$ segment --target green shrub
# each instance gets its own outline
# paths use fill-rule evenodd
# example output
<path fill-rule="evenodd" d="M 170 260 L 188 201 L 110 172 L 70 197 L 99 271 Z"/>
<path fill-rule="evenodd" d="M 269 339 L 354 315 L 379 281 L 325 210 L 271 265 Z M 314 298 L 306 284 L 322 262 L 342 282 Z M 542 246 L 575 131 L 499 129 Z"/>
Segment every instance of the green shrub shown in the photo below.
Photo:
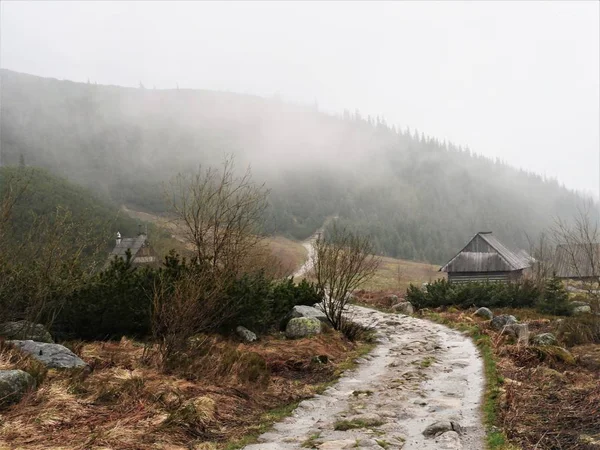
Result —
<path fill-rule="evenodd" d="M 427 285 L 425 290 L 412 285 L 407 289 L 406 299 L 419 309 L 449 306 L 455 306 L 460 308 L 479 307 L 530 307 L 536 304 L 542 293 L 542 289 L 530 280 L 525 280 L 513 283 L 482 283 L 478 282 L 466 283 L 451 283 L 446 280 L 441 279 Z"/>
<path fill-rule="evenodd" d="M 563 286 L 561 281 L 557 277 L 552 277 L 546 281 L 543 294 L 539 299 L 536 305 L 537 308 L 540 312 L 555 315 L 572 315 L 573 307 L 569 301 L 569 297 L 568 293 Z"/>
<path fill-rule="evenodd" d="M 123 335 L 141 337 L 151 335 L 152 295 L 157 279 L 166 284 L 167 291 L 187 271 L 196 269 L 197 265 L 171 251 L 160 268 L 132 267 L 130 254 L 124 259 L 115 258 L 106 269 L 89 279 L 64 300 L 64 305 L 53 319 L 52 333 L 61 340 L 72 339 L 94 340 L 119 338 Z M 229 333 L 239 324 L 257 332 L 263 332 L 276 327 L 295 305 L 311 305 L 321 300 L 316 287 L 304 280 L 296 285 L 291 278 L 280 281 L 274 281 L 261 272 L 243 275 L 230 283 L 222 299 L 231 306 L 228 316 L 219 326 L 218 332 Z"/>
<path fill-rule="evenodd" d="M 321 300 L 317 290 L 313 283 L 309 283 L 305 280 L 296 285 L 291 278 L 280 281 L 273 281 L 265 277 L 264 273 L 260 272 L 255 274 L 246 274 L 234 282 L 228 292 L 229 299 L 235 312 L 224 324 L 224 330 L 230 330 L 240 325 L 255 331 L 264 331 L 277 327 L 295 305 L 312 305 Z"/>
<path fill-rule="evenodd" d="M 150 333 L 151 293 L 156 271 L 149 268 L 136 268 L 131 265 L 131 254 L 128 252 L 126 259 L 115 258 L 108 267 L 71 294 L 66 300 L 63 307 L 54 321 L 53 330 L 56 335 L 62 338 L 73 338 L 86 340 L 119 338 L 124 335 L 135 336 L 144 336 Z"/>

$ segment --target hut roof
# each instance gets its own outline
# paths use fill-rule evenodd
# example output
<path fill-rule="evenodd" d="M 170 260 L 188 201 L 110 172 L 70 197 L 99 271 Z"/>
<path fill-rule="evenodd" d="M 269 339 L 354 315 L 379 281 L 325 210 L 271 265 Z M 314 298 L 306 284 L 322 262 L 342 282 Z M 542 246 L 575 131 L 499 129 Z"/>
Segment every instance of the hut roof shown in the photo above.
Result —
<path fill-rule="evenodd" d="M 439 270 L 443 272 L 508 272 L 520 270 L 531 266 L 531 257 L 523 250 L 516 252 L 511 250 L 503 244 L 490 232 L 479 232 L 468 242 L 466 246 L 445 265 Z"/>
<path fill-rule="evenodd" d="M 561 244 L 557 246 L 555 256 L 555 272 L 557 277 L 564 278 L 588 278 L 600 276 L 600 243 L 591 243 L 589 244 Z"/>

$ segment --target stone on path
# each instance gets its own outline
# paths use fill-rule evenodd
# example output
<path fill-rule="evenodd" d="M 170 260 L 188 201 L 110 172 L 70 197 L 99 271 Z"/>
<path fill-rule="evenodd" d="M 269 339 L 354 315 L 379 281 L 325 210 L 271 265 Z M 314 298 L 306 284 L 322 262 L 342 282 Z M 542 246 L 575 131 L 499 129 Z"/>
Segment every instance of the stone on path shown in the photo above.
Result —
<path fill-rule="evenodd" d="M 414 309 L 413 305 L 409 302 L 407 301 L 403 301 L 392 306 L 392 309 L 396 312 L 407 315 L 413 314 L 414 313 Z"/>
<path fill-rule="evenodd" d="M 37 342 L 30 340 L 14 340 L 7 341 L 22 351 L 29 354 L 34 358 L 42 363 L 49 368 L 61 369 L 82 368 L 87 366 L 87 364 L 67 348 L 61 345 Z"/>
<path fill-rule="evenodd" d="M 462 450 L 463 446 L 458 433 L 454 431 L 449 431 L 442 434 L 436 439 L 437 447 L 440 450 Z"/>
<path fill-rule="evenodd" d="M 356 448 L 356 439 L 345 439 L 343 440 L 338 440 L 325 442 L 321 444 L 316 447 L 320 450 L 338 450 Z"/>
<path fill-rule="evenodd" d="M 451 421 L 439 421 L 429 425 L 423 432 L 423 435 L 430 437 L 436 437 L 443 433 L 450 431 L 454 431 L 460 434 L 462 431 L 462 427 L 457 422 Z"/>

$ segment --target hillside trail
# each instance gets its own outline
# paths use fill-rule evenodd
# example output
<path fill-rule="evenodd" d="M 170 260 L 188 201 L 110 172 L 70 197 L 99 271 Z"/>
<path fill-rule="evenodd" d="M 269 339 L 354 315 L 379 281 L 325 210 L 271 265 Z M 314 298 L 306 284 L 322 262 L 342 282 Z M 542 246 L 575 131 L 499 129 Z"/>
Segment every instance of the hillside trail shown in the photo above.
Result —
<path fill-rule="evenodd" d="M 337 214 L 326 218 L 322 226 L 317 230 L 306 240 L 302 242 L 302 246 L 307 250 L 307 258 L 300 268 L 293 274 L 294 278 L 301 278 L 308 274 L 313 267 L 315 254 L 314 244 L 317 239 L 324 230 L 327 225 L 333 220 L 338 218 Z"/>
<path fill-rule="evenodd" d="M 344 374 L 338 382 L 313 398 L 302 401 L 292 415 L 274 426 L 272 430 L 260 436 L 257 444 L 246 446 L 246 450 L 298 449 L 302 448 L 337 449 L 352 448 L 421 450 L 436 449 L 459 449 L 480 450 L 484 448 L 484 434 L 480 406 L 484 385 L 482 361 L 474 344 L 461 333 L 438 324 L 404 315 L 385 313 L 352 305 L 349 312 L 355 321 L 377 329 L 377 346 L 371 354 L 358 360 L 357 368 Z M 449 431 L 437 437 L 427 437 L 422 433 L 429 425 L 443 421 L 451 421 L 460 424 L 460 433 Z M 345 424 L 354 425 L 362 428 L 335 430 Z"/>
<path fill-rule="evenodd" d="M 357 360 L 357 368 L 344 374 L 337 383 L 315 397 L 301 402 L 291 416 L 274 425 L 272 430 L 259 436 L 257 443 L 246 446 L 245 450 L 264 450 L 313 448 L 332 450 L 352 448 L 376 449 L 431 450 L 482 450 L 485 434 L 480 406 L 484 388 L 483 365 L 477 349 L 470 339 L 459 332 L 429 321 L 399 314 L 386 313 L 354 305 L 349 307 L 348 313 L 352 320 L 375 329 L 377 346 L 370 354 Z M 449 425 L 445 433 L 428 437 L 423 434 L 426 428 L 437 422 Z M 304 272 L 302 268 L 294 276 L 301 276 L 313 266 L 309 266 Z M 305 243 L 312 248 L 310 240 Z"/>

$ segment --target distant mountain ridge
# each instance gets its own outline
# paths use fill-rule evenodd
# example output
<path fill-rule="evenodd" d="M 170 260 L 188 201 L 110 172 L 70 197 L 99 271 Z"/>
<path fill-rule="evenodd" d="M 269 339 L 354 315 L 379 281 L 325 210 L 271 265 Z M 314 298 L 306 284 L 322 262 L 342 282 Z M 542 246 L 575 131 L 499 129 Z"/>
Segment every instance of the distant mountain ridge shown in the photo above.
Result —
<path fill-rule="evenodd" d="M 153 90 L 60 81 L 0 69 L 1 144 L 3 164 L 17 164 L 22 157 L 29 165 L 41 166 L 88 187 L 116 202 L 159 213 L 165 208 L 160 185 L 178 171 L 190 170 L 200 164 L 218 165 L 226 152 L 236 154 L 239 167 L 251 163 L 257 180 L 264 181 L 272 189 L 266 231 L 302 239 L 314 233 L 328 216 L 339 215 L 340 221 L 372 235 L 379 251 L 390 256 L 442 263 L 462 247 L 477 231 L 492 229 L 504 242 L 517 248 L 528 248 L 528 237 L 533 238 L 557 216 L 571 216 L 584 198 L 557 183 L 468 152 L 449 143 L 387 125 L 384 121 L 347 112 L 340 117 L 327 115 L 310 108 L 249 95 L 199 90 Z"/>

